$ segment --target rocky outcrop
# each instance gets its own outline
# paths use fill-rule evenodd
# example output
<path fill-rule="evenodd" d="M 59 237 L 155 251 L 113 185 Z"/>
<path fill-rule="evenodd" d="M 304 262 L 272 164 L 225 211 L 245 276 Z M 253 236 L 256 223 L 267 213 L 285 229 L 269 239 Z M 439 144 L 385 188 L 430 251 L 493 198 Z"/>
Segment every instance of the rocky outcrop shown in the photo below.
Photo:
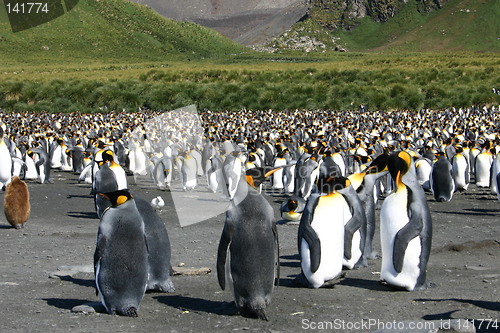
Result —
<path fill-rule="evenodd" d="M 323 26 L 331 30 L 341 28 L 347 30 L 351 29 L 358 25 L 358 19 L 368 16 L 377 22 L 384 22 L 398 14 L 405 4 L 409 1 L 416 1 L 417 5 L 418 11 L 422 13 L 428 13 L 434 10 L 439 9 L 449 0 L 340 0 L 311 0 L 311 8 L 308 15 Z"/>
<path fill-rule="evenodd" d="M 378 22 L 384 22 L 395 16 L 408 1 L 416 1 L 418 10 L 424 14 L 440 8 L 449 0 L 168 0 L 132 0 L 152 8 L 165 17 L 183 21 L 191 21 L 218 31 L 222 34 L 245 45 L 262 45 L 285 32 L 295 23 L 307 16 L 329 30 L 342 29 L 348 30 L 356 27 L 359 23 L 359 19 L 368 16 Z"/>

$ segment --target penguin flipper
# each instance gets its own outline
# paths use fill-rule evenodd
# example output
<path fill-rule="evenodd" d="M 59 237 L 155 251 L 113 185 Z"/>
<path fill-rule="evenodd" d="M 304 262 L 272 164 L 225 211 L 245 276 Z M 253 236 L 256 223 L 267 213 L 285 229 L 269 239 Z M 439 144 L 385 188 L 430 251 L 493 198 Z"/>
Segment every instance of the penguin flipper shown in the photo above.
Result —
<path fill-rule="evenodd" d="M 279 285 L 280 273 L 280 258 L 279 241 L 277 228 L 275 223 L 273 221 L 272 225 L 272 229 L 274 237 L 276 248 L 277 255 L 276 260 L 276 270 L 275 285 L 277 286 Z"/>
<path fill-rule="evenodd" d="M 42 157 L 40 157 L 38 161 L 35 163 L 35 167 L 38 174 L 40 173 L 40 166 L 43 165 L 44 165 L 45 161 L 46 160 Z"/>
<path fill-rule="evenodd" d="M 105 248 L 106 244 L 106 238 L 103 234 L 99 232 L 97 238 L 96 244 L 96 248 L 94 254 L 94 274 L 96 282 L 97 284 L 97 275 L 96 277 L 97 271 L 97 266 L 101 258 L 103 249 Z M 96 283 L 96 296 L 100 295 L 99 294 L 99 291 Z"/>
<path fill-rule="evenodd" d="M 352 203 L 347 195 L 342 195 L 348 204 L 352 216 L 350 219 L 344 226 L 344 258 L 350 261 L 352 254 L 351 256 L 352 239 L 355 232 L 361 228 L 362 224 L 361 219 L 357 217 L 354 211 Z"/>
<path fill-rule="evenodd" d="M 410 204 L 408 211 L 409 218 L 409 222 L 402 228 L 398 232 L 395 237 L 393 251 L 393 264 L 395 269 L 397 273 L 401 273 L 403 266 L 404 259 L 406 250 L 409 242 L 416 237 L 420 235 L 423 227 L 423 218 L 418 209 L 414 209 L 412 206 L 415 204 Z M 409 194 L 411 193 L 409 190 Z"/>
<path fill-rule="evenodd" d="M 321 260 L 321 247 L 320 240 L 314 229 L 313 229 L 309 223 L 303 230 L 302 238 L 306 240 L 307 244 L 308 242 L 310 252 L 311 270 L 312 273 L 315 273 L 319 267 Z"/>
<path fill-rule="evenodd" d="M 234 222 L 232 221 L 230 211 L 226 212 L 226 221 L 222 233 L 219 244 L 217 255 L 217 265 L 216 263 L 217 271 L 217 275 L 219 284 L 222 290 L 225 290 L 225 283 L 226 285 L 225 276 L 225 268 L 226 262 L 229 246 L 231 242 L 234 229 Z"/>
<path fill-rule="evenodd" d="M 310 200 L 307 203 L 301 218 L 299 226 L 298 235 L 298 249 L 300 257 L 301 255 L 301 243 L 303 238 L 306 241 L 309 247 L 310 253 L 311 271 L 312 273 L 316 272 L 319 267 L 321 260 L 321 247 L 320 240 L 314 229 L 312 228 L 311 223 L 313 217 L 313 213 L 317 205 L 319 196 L 315 196 Z"/>

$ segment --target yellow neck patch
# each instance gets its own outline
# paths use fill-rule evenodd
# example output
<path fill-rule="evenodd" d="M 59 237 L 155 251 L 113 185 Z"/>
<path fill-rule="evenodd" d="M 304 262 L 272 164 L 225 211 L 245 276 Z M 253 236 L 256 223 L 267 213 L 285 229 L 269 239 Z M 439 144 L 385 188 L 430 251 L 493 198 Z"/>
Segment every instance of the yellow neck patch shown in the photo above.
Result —
<path fill-rule="evenodd" d="M 360 185 L 361 185 L 366 174 L 366 172 L 362 172 L 360 173 L 352 174 L 352 175 L 348 177 L 348 179 L 353 187 L 354 189 L 358 189 Z M 347 188 L 347 185 L 346 186 Z"/>
<path fill-rule="evenodd" d="M 124 196 L 125 195 L 120 195 L 119 197 L 118 195 L 117 202 L 117 206 L 118 206 L 126 202 L 127 200 L 128 202 L 128 197 Z"/>

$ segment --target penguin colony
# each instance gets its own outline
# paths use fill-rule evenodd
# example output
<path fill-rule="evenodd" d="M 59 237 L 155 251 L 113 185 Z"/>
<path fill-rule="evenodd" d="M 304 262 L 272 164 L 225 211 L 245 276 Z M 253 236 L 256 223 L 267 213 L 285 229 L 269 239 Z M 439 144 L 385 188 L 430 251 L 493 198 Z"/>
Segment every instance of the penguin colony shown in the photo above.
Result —
<path fill-rule="evenodd" d="M 24 199 L 14 199 L 14 205 L 24 203 L 24 217 L 11 224 L 17 227 L 25 222 L 29 213 L 29 193 L 20 179 L 51 185 L 51 169 L 79 174 L 79 181 L 91 184 L 96 211 L 100 219 L 94 258 L 96 289 L 107 312 L 136 317 L 145 291 L 173 292 L 175 288 L 170 278 L 170 243 L 165 225 L 155 210 L 166 209 L 160 196 L 149 203 L 127 190 L 126 171 L 137 177 L 149 177 L 159 189 L 168 189 L 174 182 L 186 191 L 194 191 L 201 186 L 200 179 L 205 178 L 208 189 L 231 202 L 221 234 L 217 256 L 217 275 L 220 288 L 232 290 L 236 306 L 241 315 L 268 320 L 266 309 L 269 305 L 275 282 L 279 277 L 279 243 L 273 210 L 262 189 L 287 196 L 280 206 L 281 219 L 298 223 L 297 248 L 302 267 L 294 282 L 309 288 L 329 287 L 348 270 L 366 267 L 369 259 L 382 257 L 380 279 L 389 286 L 410 291 L 424 289 L 432 286 L 426 275 L 432 239 L 432 222 L 426 200 L 426 192 L 438 202 L 449 202 L 456 192 L 468 191 L 470 184 L 487 188 L 499 198 L 500 162 L 499 109 L 474 107 L 465 109 L 430 110 L 390 112 L 277 111 L 200 112 L 201 119 L 192 115 L 181 116 L 157 112 L 92 114 L 62 113 L 58 114 L 0 113 L 0 181 L 5 189 L 5 212 L 9 211 L 8 195 L 14 187 L 25 188 Z M 377 253 L 372 245 L 376 227 L 381 233 L 381 253 Z M 381 206 L 379 219 L 375 214 L 377 205 Z"/>

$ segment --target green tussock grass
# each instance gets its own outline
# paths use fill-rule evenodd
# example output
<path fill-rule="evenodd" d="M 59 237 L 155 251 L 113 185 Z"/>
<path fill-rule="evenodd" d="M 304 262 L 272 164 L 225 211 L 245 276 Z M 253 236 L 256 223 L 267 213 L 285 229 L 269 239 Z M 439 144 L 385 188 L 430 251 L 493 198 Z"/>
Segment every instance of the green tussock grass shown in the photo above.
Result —
<path fill-rule="evenodd" d="M 195 63 L 192 67 L 173 63 L 169 66 L 150 64 L 144 67 L 139 66 L 128 69 L 117 66 L 92 69 L 87 78 L 82 78 L 80 71 L 60 73 L 56 72 L 49 76 L 34 72 L 22 73 L 24 80 L 13 79 L 15 75 L 2 75 L 10 79 L 0 81 L 0 107 L 7 110 L 24 111 L 80 111 L 89 112 L 101 110 L 136 110 L 141 107 L 157 110 L 169 110 L 195 103 L 199 109 L 221 110 L 260 109 L 356 109 L 361 104 L 366 104 L 370 110 L 385 110 L 458 107 L 500 103 L 500 97 L 492 93 L 491 88 L 499 85 L 500 60 L 496 55 L 480 54 L 463 54 L 459 55 L 439 54 L 389 55 L 360 53 L 318 57 L 315 62 L 305 62 L 301 56 L 261 56 L 243 55 L 236 57 Z M 113 78 L 112 73 L 122 74 L 119 78 Z"/>
<path fill-rule="evenodd" d="M 168 110 L 195 103 L 199 109 L 223 110 L 258 109 L 351 109 L 365 103 L 369 109 L 403 109 L 465 107 L 474 104 L 500 104 L 499 96 L 492 93 L 491 88 L 500 86 L 499 75 L 500 59 L 497 53 L 451 52 L 417 53 L 410 47 L 402 51 L 395 46 L 388 53 L 370 52 L 326 53 L 305 54 L 301 52 L 288 52 L 281 54 L 256 53 L 240 46 L 215 32 L 191 23 L 182 23 L 166 20 L 145 7 L 122 0 L 80 0 L 77 6 L 68 13 L 46 24 L 24 31 L 12 33 L 0 12 L 0 74 L 0 108 L 7 111 L 92 112 L 103 110 L 136 110 L 140 107 Z M 378 28 L 370 22 L 372 30 L 367 29 L 363 38 L 352 35 L 352 40 L 367 43 Z"/>

